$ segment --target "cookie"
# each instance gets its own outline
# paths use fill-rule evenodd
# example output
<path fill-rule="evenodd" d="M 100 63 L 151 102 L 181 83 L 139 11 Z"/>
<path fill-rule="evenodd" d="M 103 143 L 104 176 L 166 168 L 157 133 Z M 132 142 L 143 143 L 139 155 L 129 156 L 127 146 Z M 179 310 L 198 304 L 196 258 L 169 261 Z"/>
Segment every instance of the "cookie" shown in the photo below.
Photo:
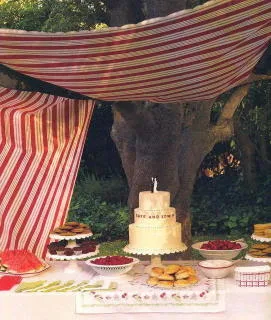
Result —
<path fill-rule="evenodd" d="M 79 223 L 79 227 L 84 228 L 89 228 L 89 226 L 88 225 L 83 223 Z"/>
<path fill-rule="evenodd" d="M 83 228 L 73 228 L 71 231 L 71 232 L 80 233 L 84 232 L 86 230 Z"/>
<path fill-rule="evenodd" d="M 256 244 L 252 245 L 251 249 L 264 249 L 269 247 L 269 245 L 268 244 L 260 243 L 258 244 Z"/>
<path fill-rule="evenodd" d="M 271 247 L 265 249 L 263 249 L 262 252 L 264 253 L 271 254 Z"/>
<path fill-rule="evenodd" d="M 62 236 L 73 236 L 77 234 L 73 232 L 65 231 L 67 232 L 63 232 L 58 235 Z"/>
<path fill-rule="evenodd" d="M 62 230 L 62 231 L 65 230 L 70 230 L 74 228 L 72 226 L 64 225 L 63 225 L 58 228 Z"/>
<path fill-rule="evenodd" d="M 53 230 L 53 233 L 57 233 L 57 234 L 62 232 L 64 231 L 59 228 L 57 228 Z"/>
<path fill-rule="evenodd" d="M 254 252 L 255 253 L 251 253 L 249 254 L 253 257 L 262 257 L 266 256 L 266 253 L 265 253 L 261 251 L 256 253 Z"/>
<path fill-rule="evenodd" d="M 70 222 L 66 222 L 65 225 L 70 226 L 76 227 L 80 225 L 80 223 L 76 222 L 72 222 L 74 221 Z"/>

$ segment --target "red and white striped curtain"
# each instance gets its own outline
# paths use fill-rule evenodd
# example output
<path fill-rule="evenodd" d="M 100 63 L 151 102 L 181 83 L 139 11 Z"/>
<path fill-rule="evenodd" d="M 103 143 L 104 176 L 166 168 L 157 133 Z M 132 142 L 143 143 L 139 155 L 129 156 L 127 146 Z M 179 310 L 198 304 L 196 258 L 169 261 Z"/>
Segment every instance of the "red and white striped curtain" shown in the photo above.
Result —
<path fill-rule="evenodd" d="M 159 102 L 193 101 L 212 99 L 245 81 L 268 46 L 271 36 L 271 0 L 215 0 L 190 10 L 180 11 L 168 16 L 118 28 L 109 28 L 99 31 L 90 31 L 63 33 L 47 33 L 12 30 L 0 30 L 0 62 L 13 69 L 28 75 L 89 96 L 95 99 L 116 101 L 117 100 L 149 100 Z"/>
<path fill-rule="evenodd" d="M 92 100 L 75 100 L 39 93 L 32 93 L 0 88 L 0 226 L 0 251 L 6 248 L 26 248 L 41 256 L 45 256 L 48 237 L 51 230 L 65 221 L 78 169 L 87 131 L 92 113 L 94 104 Z"/>

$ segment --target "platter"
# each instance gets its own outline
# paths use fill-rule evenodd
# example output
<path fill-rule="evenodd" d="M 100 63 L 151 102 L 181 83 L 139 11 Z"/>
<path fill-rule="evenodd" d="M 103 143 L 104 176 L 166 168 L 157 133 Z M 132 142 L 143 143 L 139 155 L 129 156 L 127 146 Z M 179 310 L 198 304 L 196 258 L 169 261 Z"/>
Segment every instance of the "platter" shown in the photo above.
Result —
<path fill-rule="evenodd" d="M 264 258 L 256 257 L 252 257 L 251 255 L 247 254 L 245 255 L 245 259 L 252 261 L 258 262 L 271 263 L 271 257 L 262 257 Z"/>
<path fill-rule="evenodd" d="M 36 276 L 50 268 L 50 266 L 47 262 L 42 259 L 38 259 L 43 263 L 44 267 L 37 271 L 33 272 L 19 273 L 4 271 L 0 271 L 0 274 L 3 275 L 15 276 L 19 276 L 23 277 L 23 278 Z"/>
<path fill-rule="evenodd" d="M 271 242 L 271 238 L 269 238 L 258 236 L 254 234 L 252 234 L 251 238 L 257 241 L 264 242 Z"/>
<path fill-rule="evenodd" d="M 72 236 L 62 236 L 57 234 L 53 234 L 53 233 L 48 236 L 52 239 L 59 240 L 74 240 L 87 238 L 92 236 L 93 234 L 94 233 L 80 234 Z"/>
<path fill-rule="evenodd" d="M 98 254 L 99 252 L 99 245 L 97 245 L 95 251 L 84 254 L 68 256 L 64 255 L 53 255 L 49 253 L 47 253 L 47 257 L 55 260 L 59 260 L 63 261 L 65 260 L 69 261 L 74 260 L 78 260 L 88 258 Z"/>

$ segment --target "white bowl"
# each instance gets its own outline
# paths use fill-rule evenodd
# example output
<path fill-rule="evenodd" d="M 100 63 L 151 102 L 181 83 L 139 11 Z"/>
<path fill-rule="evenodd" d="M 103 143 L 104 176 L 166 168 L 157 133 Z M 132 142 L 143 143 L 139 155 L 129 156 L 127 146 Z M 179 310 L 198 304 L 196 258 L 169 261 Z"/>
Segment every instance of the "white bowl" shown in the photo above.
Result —
<path fill-rule="evenodd" d="M 198 251 L 202 257 L 203 257 L 210 260 L 220 260 L 218 259 L 225 260 L 230 260 L 238 256 L 240 252 L 248 247 L 248 246 L 245 242 L 239 241 L 235 241 L 241 245 L 241 248 L 237 249 L 219 250 L 213 250 L 201 249 L 201 247 L 204 243 L 208 243 L 210 241 L 202 241 L 204 242 L 199 242 L 192 245 L 192 248 Z"/>
<path fill-rule="evenodd" d="M 87 260 L 86 263 L 87 265 L 91 266 L 92 269 L 99 274 L 103 276 L 107 276 L 111 277 L 114 276 L 118 276 L 124 274 L 128 272 L 132 269 L 134 265 L 140 262 L 140 260 L 136 258 L 132 257 L 126 257 L 128 258 L 132 258 L 133 260 L 131 263 L 119 265 L 101 265 L 95 264 L 91 261 L 93 261 L 99 258 L 104 258 L 107 256 L 101 256 L 103 257 L 98 257 Z"/>
<path fill-rule="evenodd" d="M 215 279 L 224 278 L 228 276 L 229 274 L 233 269 L 234 264 L 232 261 L 222 260 L 206 260 L 198 262 L 198 265 L 201 271 L 206 277 Z"/>

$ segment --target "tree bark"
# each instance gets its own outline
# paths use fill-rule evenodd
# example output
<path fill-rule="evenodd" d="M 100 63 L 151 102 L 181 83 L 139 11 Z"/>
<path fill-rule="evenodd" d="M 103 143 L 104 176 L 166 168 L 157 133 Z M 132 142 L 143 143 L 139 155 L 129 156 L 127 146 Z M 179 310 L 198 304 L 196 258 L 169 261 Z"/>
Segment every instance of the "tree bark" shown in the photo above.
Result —
<path fill-rule="evenodd" d="M 216 125 L 210 125 L 210 115 L 213 101 L 190 103 L 160 104 L 145 102 L 117 102 L 113 106 L 114 121 L 111 134 L 119 152 L 130 189 L 128 203 L 131 215 L 129 220 L 133 221 L 134 215 L 134 208 L 138 207 L 138 195 L 140 191 L 150 189 L 151 176 L 158 176 L 160 190 L 168 190 L 171 194 L 171 204 L 176 208 L 177 220 L 183 224 L 182 240 L 189 245 L 191 241 L 191 228 L 190 203 L 197 172 L 203 159 L 212 149 L 217 142 L 229 139 L 233 134 L 233 128 L 232 117 L 239 104 L 248 91 L 249 84 L 236 88 L 226 104 Z M 188 1 L 141 0 L 145 19 L 164 16 L 181 9 L 187 5 Z M 114 14 L 119 15 L 120 6 L 116 6 L 112 12 L 110 25 L 114 27 Z M 126 24 L 133 22 L 127 16 Z"/>

